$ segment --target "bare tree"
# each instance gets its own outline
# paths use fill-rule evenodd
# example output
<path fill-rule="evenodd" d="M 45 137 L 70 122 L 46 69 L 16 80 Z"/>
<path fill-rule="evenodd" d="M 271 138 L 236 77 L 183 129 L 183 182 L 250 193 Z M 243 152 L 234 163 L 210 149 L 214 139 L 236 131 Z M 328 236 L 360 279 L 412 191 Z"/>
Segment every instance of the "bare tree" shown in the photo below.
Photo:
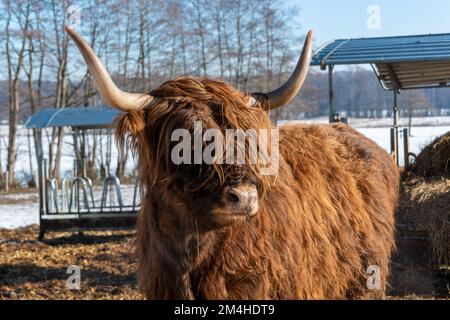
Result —
<path fill-rule="evenodd" d="M 232 83 L 244 91 L 270 89 L 286 79 L 293 63 L 288 30 L 292 29 L 292 21 L 283 3 L 275 4 L 269 0 L 219 0 L 212 3 L 205 0 L 180 1 L 176 0 L 140 0 L 136 3 L 129 0 L 100 1 L 96 0 L 78 0 L 78 4 L 82 10 L 80 30 L 105 63 L 115 81 L 125 90 L 134 91 L 150 90 L 164 81 L 186 75 L 220 78 Z M 44 106 L 63 108 L 82 105 L 91 107 L 101 101 L 87 69 L 81 69 L 81 57 L 77 54 L 72 55 L 68 66 L 69 48 L 75 50 L 73 45 L 69 45 L 64 29 L 67 7 L 73 2 L 69 0 L 24 0 L 20 1 L 2 0 L 0 27 L 5 30 L 5 37 L 0 39 L 5 59 L 0 61 L 8 72 L 9 112 L 9 131 L 6 165 L 9 171 L 8 179 L 13 179 L 16 150 L 16 137 L 19 118 L 37 111 Z M 59 179 L 63 147 L 64 129 L 55 129 L 50 132 L 49 147 L 49 175 Z M 92 165 L 97 158 L 101 135 L 95 134 L 85 138 L 87 156 Z M 128 154 L 117 159 L 116 175 L 123 176 Z M 301 109 L 301 100 L 297 99 L 290 110 L 285 112 L 283 116 L 290 116 Z M 39 137 L 34 136 L 35 144 L 40 145 Z M 322 109 L 313 105 L 310 110 Z M 322 104 L 322 99 L 316 99 L 318 104 Z M 22 108 L 25 103 L 30 108 Z"/>
<path fill-rule="evenodd" d="M 51 8 L 52 24 L 55 40 L 56 75 L 55 104 L 55 108 L 65 108 L 67 104 L 67 81 L 68 83 L 67 74 L 68 37 L 64 31 L 64 27 L 66 23 L 67 8 L 69 7 L 69 1 L 60 1 L 52 0 L 50 4 Z M 62 152 L 62 148 L 64 136 L 64 128 L 60 127 L 52 129 L 52 136 L 49 148 L 49 172 L 50 176 L 59 179 L 60 177 L 60 167 Z M 55 150 L 54 149 L 56 143 L 56 154 L 54 154 Z"/>
<path fill-rule="evenodd" d="M 198 55 L 199 59 L 199 69 L 202 70 L 202 75 L 206 77 L 207 73 L 206 42 L 206 38 L 208 30 L 208 27 L 202 13 L 204 12 L 206 8 L 211 4 L 203 0 L 192 0 L 190 3 L 191 7 L 192 5 L 193 13 L 192 17 L 195 27 L 193 31 L 199 39 L 199 51 Z"/>
<path fill-rule="evenodd" d="M 14 169 L 16 158 L 16 149 L 17 129 L 19 118 L 20 96 L 20 75 L 23 67 L 23 63 L 26 53 L 27 35 L 29 30 L 31 5 L 31 2 L 14 2 L 10 0 L 5 2 L 7 17 L 5 29 L 6 46 L 5 50 L 7 63 L 8 75 L 9 105 L 9 131 L 7 157 L 7 183 L 12 184 L 15 182 Z M 15 47 L 16 42 L 14 38 L 14 34 L 19 36 L 18 44 L 19 48 Z M 19 26 L 15 31 L 13 25 Z"/>
<path fill-rule="evenodd" d="M 133 31 L 134 31 L 132 23 L 134 19 L 133 14 L 133 7 L 129 1 L 125 1 L 123 8 L 125 16 L 124 42 L 122 45 L 119 41 L 119 48 L 121 48 L 124 53 L 122 64 L 123 68 L 122 75 L 123 73 L 122 82 L 123 87 L 128 89 L 128 73 L 130 60 L 129 57 L 131 49 L 133 38 Z M 118 154 L 117 161 L 116 174 L 119 178 L 124 176 L 126 163 L 129 155 L 128 148 L 124 154 Z M 121 56 L 118 57 L 121 58 Z"/>
<path fill-rule="evenodd" d="M 46 52 L 46 42 L 45 33 L 43 27 L 45 24 L 45 20 L 42 15 L 42 11 L 44 8 L 44 3 L 32 1 L 31 4 L 32 19 L 30 23 L 30 30 L 27 35 L 28 60 L 24 67 L 24 71 L 27 79 L 27 95 L 30 107 L 30 114 L 34 114 L 38 109 L 42 107 L 42 86 Z M 33 168 L 31 142 L 28 138 L 29 152 L 29 156 L 30 178 L 29 185 L 34 185 L 36 180 Z M 36 157 L 38 157 L 38 150 L 42 150 L 42 136 L 35 130 L 33 130 L 33 139 L 36 150 L 35 151 Z M 37 79 L 35 76 L 36 70 L 37 68 Z"/>

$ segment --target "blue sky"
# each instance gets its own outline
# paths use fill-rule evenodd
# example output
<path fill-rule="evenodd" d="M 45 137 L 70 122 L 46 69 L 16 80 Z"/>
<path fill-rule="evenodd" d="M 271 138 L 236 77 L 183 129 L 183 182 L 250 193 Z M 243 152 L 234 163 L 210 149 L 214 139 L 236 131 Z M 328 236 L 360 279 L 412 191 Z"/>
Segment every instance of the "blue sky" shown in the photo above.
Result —
<path fill-rule="evenodd" d="M 295 20 L 302 26 L 298 34 L 303 34 L 310 29 L 315 29 L 315 47 L 333 39 L 355 37 L 369 37 L 437 33 L 450 33 L 450 0 L 444 0 L 338 0 L 286 0 L 289 6 L 295 5 L 300 10 Z M 367 13 L 367 8 L 372 5 L 379 6 L 380 29 L 368 29 L 367 22 L 371 15 Z"/>

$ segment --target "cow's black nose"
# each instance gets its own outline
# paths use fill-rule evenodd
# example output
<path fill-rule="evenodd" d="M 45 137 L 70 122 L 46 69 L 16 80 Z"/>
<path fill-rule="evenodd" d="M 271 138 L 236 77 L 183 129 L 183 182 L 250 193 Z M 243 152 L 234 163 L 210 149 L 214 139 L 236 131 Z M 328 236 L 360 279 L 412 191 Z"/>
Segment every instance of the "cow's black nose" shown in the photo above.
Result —
<path fill-rule="evenodd" d="M 259 205 L 258 193 L 256 188 L 253 184 L 245 183 L 231 186 L 225 186 L 223 197 L 225 204 L 232 212 L 240 214 L 246 214 L 251 215 L 255 214 L 258 209 Z"/>
<path fill-rule="evenodd" d="M 228 202 L 232 203 L 236 203 L 240 202 L 240 199 L 239 192 L 235 192 L 237 191 L 230 188 L 230 190 L 228 190 L 227 198 Z"/>

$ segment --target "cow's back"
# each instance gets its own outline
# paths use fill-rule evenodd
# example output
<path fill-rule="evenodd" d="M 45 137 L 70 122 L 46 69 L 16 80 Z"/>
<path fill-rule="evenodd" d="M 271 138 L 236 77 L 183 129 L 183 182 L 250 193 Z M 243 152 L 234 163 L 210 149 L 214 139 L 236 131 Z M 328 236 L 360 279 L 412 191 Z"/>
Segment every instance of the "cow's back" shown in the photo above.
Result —
<path fill-rule="evenodd" d="M 289 124 L 280 128 L 280 152 L 287 161 L 299 169 L 298 162 L 313 163 L 319 168 L 331 176 L 329 182 L 334 183 L 333 176 L 342 171 L 352 174 L 358 181 L 363 196 L 368 200 L 373 198 L 374 193 L 381 192 L 383 197 L 388 196 L 388 203 L 395 207 L 398 195 L 399 181 L 399 171 L 390 155 L 373 141 L 349 126 L 342 124 L 319 124 L 315 125 L 295 124 Z M 363 188 L 370 185 L 371 189 L 367 190 Z M 295 148 L 290 148 L 289 145 L 295 145 Z M 300 171 L 305 170 L 300 167 Z M 334 174 L 330 171 L 334 169 Z"/>
<path fill-rule="evenodd" d="M 326 125 L 312 125 L 294 124 L 280 127 L 280 153 L 290 166 L 299 186 L 299 198 L 308 197 L 304 201 L 312 202 L 314 207 L 321 208 L 315 214 L 315 218 L 329 225 L 324 231 L 330 239 L 328 243 L 337 243 L 337 256 L 343 262 L 339 267 L 346 268 L 350 264 L 358 265 L 362 269 L 359 281 L 350 286 L 347 291 L 347 297 L 357 297 L 371 292 L 366 290 L 366 272 L 379 269 L 383 288 L 376 293 L 382 292 L 386 285 L 390 255 L 394 247 L 394 212 L 398 196 L 399 180 L 398 170 L 390 155 L 375 143 L 347 125 L 340 124 Z"/>

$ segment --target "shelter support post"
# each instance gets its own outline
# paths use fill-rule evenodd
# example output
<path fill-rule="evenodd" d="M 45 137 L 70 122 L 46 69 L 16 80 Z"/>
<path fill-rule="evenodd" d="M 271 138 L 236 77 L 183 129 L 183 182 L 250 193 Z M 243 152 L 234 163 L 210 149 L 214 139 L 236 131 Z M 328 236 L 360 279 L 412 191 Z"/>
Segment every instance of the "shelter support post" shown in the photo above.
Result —
<path fill-rule="evenodd" d="M 396 90 L 394 90 L 393 93 L 393 132 L 392 134 L 393 136 L 391 140 L 391 154 L 393 154 L 397 167 L 399 164 L 399 148 L 398 133 L 399 113 L 397 101 L 397 94 L 398 94 Z"/>
<path fill-rule="evenodd" d="M 408 128 L 404 128 L 403 130 L 403 134 L 404 158 L 404 170 L 407 171 L 409 170 L 409 137 Z"/>
<path fill-rule="evenodd" d="M 334 121 L 334 107 L 333 105 L 334 103 L 333 98 L 334 100 L 333 81 L 333 73 L 334 65 L 329 65 L 328 68 L 328 76 L 329 96 L 329 123 L 335 122 Z"/>
<path fill-rule="evenodd" d="M 38 183 L 39 197 L 39 223 L 40 229 L 39 233 L 38 240 L 42 241 L 44 237 L 45 232 L 45 228 L 43 227 L 42 220 L 42 216 L 48 214 L 47 201 L 47 195 L 46 186 L 47 188 L 46 180 L 47 176 L 46 172 L 47 170 L 46 159 L 42 158 L 38 163 L 38 173 L 39 179 Z"/>
<path fill-rule="evenodd" d="M 42 130 L 40 129 L 33 129 L 33 134 L 35 138 L 35 153 L 38 164 L 42 161 L 43 157 L 42 142 Z"/>
<path fill-rule="evenodd" d="M 78 128 L 74 128 L 73 131 L 74 145 L 75 157 L 74 164 L 73 175 L 75 178 L 80 176 L 81 168 L 80 160 L 81 156 L 81 151 L 79 147 L 79 130 Z"/>
<path fill-rule="evenodd" d="M 44 161 L 45 160 L 41 159 L 38 162 L 38 176 L 39 204 L 39 217 L 46 213 L 45 212 L 44 206 L 45 200 L 45 192 L 44 188 L 45 184 L 45 172 Z"/>

